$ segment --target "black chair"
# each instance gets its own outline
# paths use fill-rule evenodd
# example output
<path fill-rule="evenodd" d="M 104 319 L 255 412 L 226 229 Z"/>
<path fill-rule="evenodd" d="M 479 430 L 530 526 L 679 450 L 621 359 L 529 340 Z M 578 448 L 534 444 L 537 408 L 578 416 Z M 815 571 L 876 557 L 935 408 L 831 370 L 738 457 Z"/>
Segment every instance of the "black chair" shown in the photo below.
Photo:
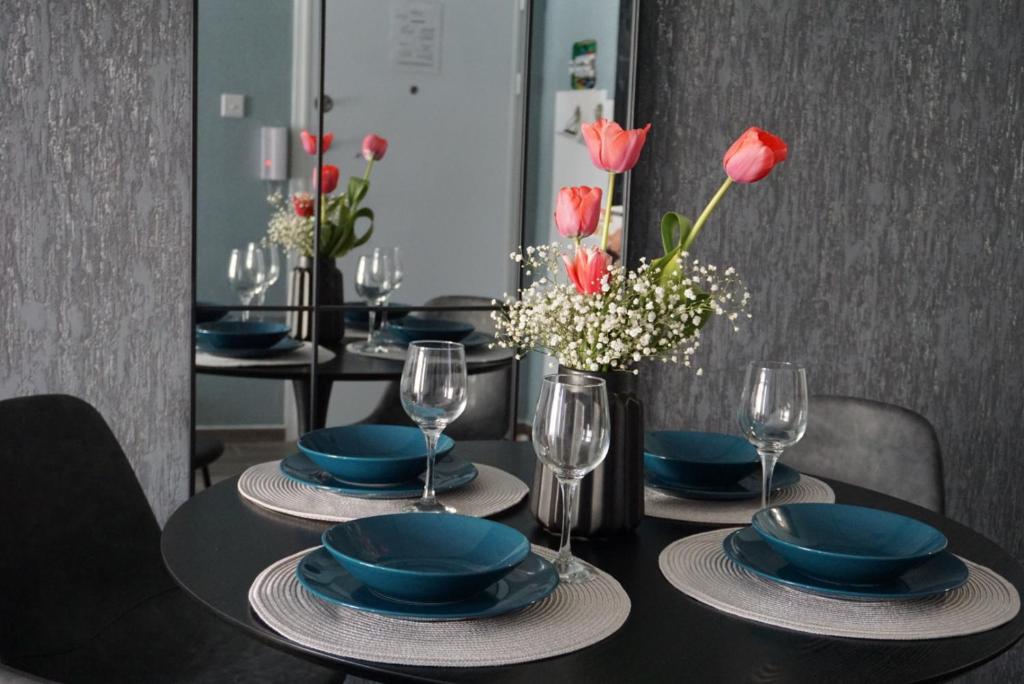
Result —
<path fill-rule="evenodd" d="M 194 452 L 192 460 L 192 465 L 190 488 L 190 495 L 195 493 L 196 477 L 196 472 L 201 471 L 203 478 L 204 488 L 212 487 L 209 466 L 223 454 L 225 446 L 221 440 L 211 437 L 197 434 L 194 439 Z"/>
<path fill-rule="evenodd" d="M 63 395 L 47 395 L 0 401 L 0 457 L 5 471 L 0 485 L 0 661 L 8 667 L 63 682 L 323 682 L 344 680 L 334 672 L 268 647 L 214 617 L 179 589 L 163 565 L 160 549 L 160 531 L 141 488 L 121 448 L 100 414 L 83 400 Z"/>
<path fill-rule="evenodd" d="M 507 364 L 479 373 L 468 376 L 467 395 L 467 406 L 461 417 L 445 429 L 445 434 L 457 440 L 505 439 L 511 436 L 514 380 L 514 361 L 510 358 Z M 389 424 L 406 424 L 410 421 L 400 404 L 400 387 L 398 382 L 390 382 L 373 413 L 362 422 Z M 489 311 L 444 311 L 436 312 L 411 313 L 410 316 L 420 316 L 469 323 L 478 331 L 490 334 L 494 333 L 494 324 Z M 483 297 L 450 295 L 433 298 L 425 304 L 432 306 L 490 306 L 491 300 Z"/>
<path fill-rule="evenodd" d="M 860 398 L 833 396 L 813 396 L 809 402 L 809 418 L 807 432 L 801 441 L 783 454 L 783 461 L 801 470 L 867 487 L 917 504 L 940 513 L 944 512 L 944 481 L 940 446 L 933 426 L 920 414 L 899 406 Z"/>

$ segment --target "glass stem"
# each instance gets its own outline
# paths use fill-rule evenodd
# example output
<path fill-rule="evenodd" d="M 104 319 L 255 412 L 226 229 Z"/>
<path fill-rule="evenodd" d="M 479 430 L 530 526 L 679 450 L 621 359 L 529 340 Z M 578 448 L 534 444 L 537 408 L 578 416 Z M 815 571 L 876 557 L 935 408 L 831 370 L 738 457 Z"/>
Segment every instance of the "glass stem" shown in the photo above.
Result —
<path fill-rule="evenodd" d="M 757 449 L 758 453 L 760 457 L 762 465 L 762 508 L 766 508 L 769 506 L 772 489 L 772 477 L 775 466 L 781 455 L 781 450 Z"/>
<path fill-rule="evenodd" d="M 240 296 L 241 302 L 243 306 L 249 306 L 252 300 L 253 296 L 244 296 Z M 242 312 L 242 321 L 250 321 L 251 312 L 247 310 Z"/>
<path fill-rule="evenodd" d="M 568 568 L 572 560 L 571 543 L 571 532 L 576 506 L 576 497 L 579 481 L 575 479 L 568 479 L 558 478 L 562 503 L 561 536 L 559 549 L 555 564 L 556 568 L 561 572 Z"/>
<path fill-rule="evenodd" d="M 441 429 L 433 429 L 429 430 L 423 430 L 428 451 L 422 499 L 424 503 L 432 503 L 436 500 L 434 488 L 433 474 L 436 449 L 441 433 Z"/>
<path fill-rule="evenodd" d="M 368 330 L 367 343 L 366 343 L 368 347 L 372 346 L 374 333 L 374 329 L 376 320 L 376 310 L 371 308 L 368 313 Z"/>

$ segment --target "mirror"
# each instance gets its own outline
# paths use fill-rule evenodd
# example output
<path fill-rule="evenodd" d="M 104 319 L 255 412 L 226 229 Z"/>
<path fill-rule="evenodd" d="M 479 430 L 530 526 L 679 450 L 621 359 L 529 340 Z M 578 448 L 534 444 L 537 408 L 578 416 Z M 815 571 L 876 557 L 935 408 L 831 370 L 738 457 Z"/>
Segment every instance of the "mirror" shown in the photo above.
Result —
<path fill-rule="evenodd" d="M 391 326 L 406 316 L 467 321 L 484 336 L 490 328 L 489 302 L 516 291 L 521 273 L 508 255 L 520 245 L 547 243 L 557 238 L 552 219 L 555 194 L 562 185 L 603 184 L 603 175 L 592 167 L 579 133 L 580 124 L 602 115 L 626 123 L 631 72 L 633 1 L 624 0 L 198 0 L 197 37 L 195 272 L 197 317 L 286 324 L 300 348 L 272 359 L 223 357 L 197 339 L 195 408 L 197 436 L 226 445 L 210 469 L 215 480 L 241 471 L 247 464 L 285 456 L 308 425 L 407 421 L 396 402 L 394 371 L 402 362 L 351 353 L 348 346 L 367 336 L 366 282 L 357 283 L 360 257 L 400 248 L 401 285 L 390 294 L 391 304 L 443 306 L 448 311 L 391 311 Z M 507 354 L 480 364 L 479 401 L 506 407 L 465 420 L 489 438 L 513 435 L 514 422 L 530 419 L 533 389 L 545 364 L 536 354 L 520 365 Z M 313 193 L 316 145 L 300 133 L 318 134 L 321 114 L 330 143 L 323 151 L 323 164 L 338 168 L 338 185 L 322 197 L 320 235 L 335 247 L 312 267 L 311 250 L 278 249 L 276 274 L 267 235 L 277 209 L 281 236 L 296 227 L 295 193 Z M 310 373 L 312 313 L 286 308 L 311 305 L 315 293 L 318 305 L 336 307 L 319 317 L 316 382 Z M 387 139 L 386 153 L 369 164 L 362 147 L 368 133 Z M 341 202 L 356 221 L 340 220 L 334 202 Z M 253 252 L 261 253 L 263 275 L 254 285 L 251 272 L 260 270 Z M 615 223 L 622 224 L 621 195 L 616 194 Z M 247 313 L 236 309 L 247 302 L 264 307 Z M 332 171 L 323 171 L 323 190 L 333 184 Z M 299 352 L 308 353 L 303 362 L 284 363 Z M 331 337 L 343 321 L 345 339 Z M 373 233 L 360 245 L 371 221 Z M 231 249 L 240 250 L 231 269 Z"/>

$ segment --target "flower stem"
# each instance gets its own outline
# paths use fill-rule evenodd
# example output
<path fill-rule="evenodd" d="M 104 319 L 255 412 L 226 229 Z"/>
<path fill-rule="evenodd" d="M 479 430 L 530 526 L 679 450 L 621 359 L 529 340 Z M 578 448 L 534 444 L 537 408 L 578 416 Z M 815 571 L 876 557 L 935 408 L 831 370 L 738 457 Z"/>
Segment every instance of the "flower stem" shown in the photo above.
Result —
<path fill-rule="evenodd" d="M 375 158 L 372 156 L 367 160 L 367 164 L 364 173 L 363 180 L 368 182 L 374 162 Z"/>
<path fill-rule="evenodd" d="M 613 172 L 609 172 L 609 176 L 606 196 L 605 201 L 605 212 L 600 247 L 602 252 L 606 251 L 608 241 L 611 216 L 612 200 L 616 174 Z"/>
<path fill-rule="evenodd" d="M 710 215 L 727 191 L 733 182 L 728 176 L 724 182 L 709 202 L 700 215 L 690 231 L 688 236 L 682 245 L 683 251 L 687 251 L 695 239 Z"/>

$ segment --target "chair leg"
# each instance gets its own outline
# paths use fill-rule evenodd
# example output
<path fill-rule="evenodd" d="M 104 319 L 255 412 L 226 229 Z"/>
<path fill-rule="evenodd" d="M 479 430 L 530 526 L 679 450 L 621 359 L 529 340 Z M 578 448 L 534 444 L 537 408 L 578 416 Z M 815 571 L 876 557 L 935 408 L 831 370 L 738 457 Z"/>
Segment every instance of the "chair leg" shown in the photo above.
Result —
<path fill-rule="evenodd" d="M 210 472 L 208 466 L 203 466 L 202 469 L 203 479 L 204 485 L 204 489 L 208 489 L 212 486 L 211 481 Z"/>

